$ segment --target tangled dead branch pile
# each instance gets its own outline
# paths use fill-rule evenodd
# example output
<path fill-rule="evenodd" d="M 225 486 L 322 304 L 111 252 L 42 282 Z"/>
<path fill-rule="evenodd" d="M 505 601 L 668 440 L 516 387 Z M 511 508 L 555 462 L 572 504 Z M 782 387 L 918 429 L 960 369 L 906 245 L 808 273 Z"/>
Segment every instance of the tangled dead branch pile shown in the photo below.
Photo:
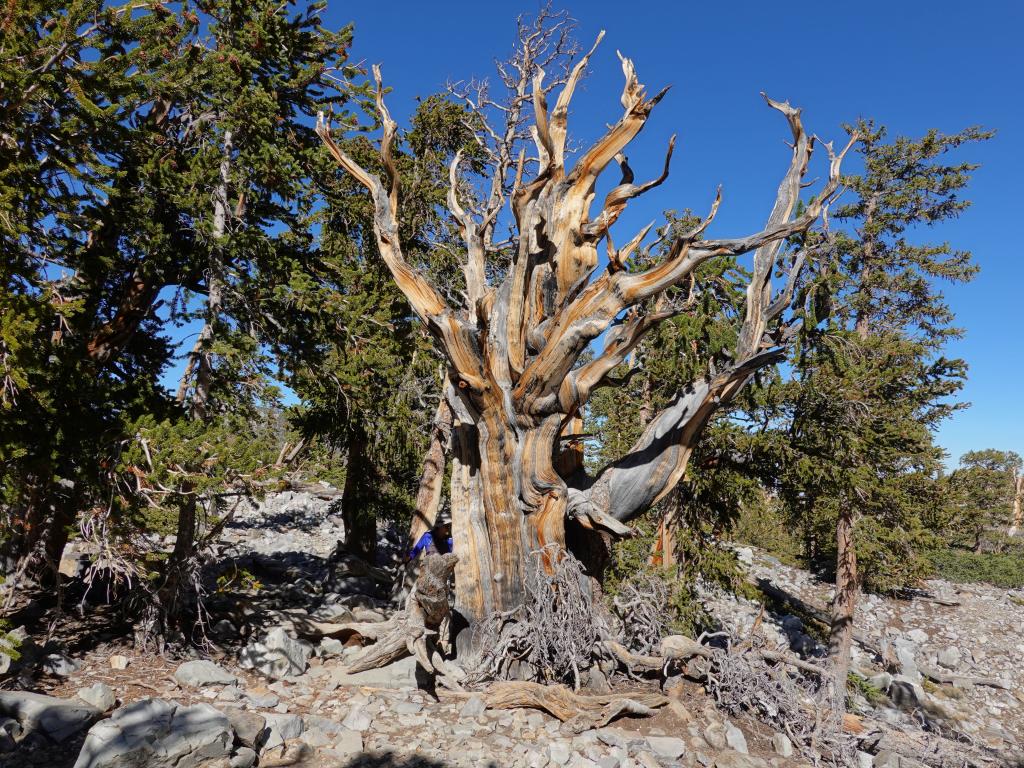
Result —
<path fill-rule="evenodd" d="M 812 672 L 812 665 L 798 666 L 796 672 L 774 663 L 778 655 L 758 647 L 762 640 L 756 636 L 749 641 L 714 653 L 707 667 L 706 686 L 720 707 L 731 714 L 747 713 L 787 734 L 803 755 L 817 764 L 840 767 L 854 764 L 855 751 L 851 740 L 842 734 L 843 707 L 833 706 L 831 675 Z"/>
<path fill-rule="evenodd" d="M 552 682 L 571 681 L 576 691 L 580 688 L 582 672 L 592 666 L 594 650 L 599 641 L 612 635 L 607 625 L 596 610 L 591 586 L 581 563 L 570 553 L 554 544 L 531 553 L 526 569 L 525 588 L 526 598 L 520 608 L 492 616 L 483 626 L 486 652 L 469 678 L 476 681 L 514 679 Z"/>
<path fill-rule="evenodd" d="M 615 617 L 617 621 L 616 632 L 620 642 L 630 651 L 640 654 L 655 653 L 667 631 L 665 618 L 668 614 L 669 587 L 665 580 L 647 572 L 641 572 L 625 584 L 612 600 Z"/>

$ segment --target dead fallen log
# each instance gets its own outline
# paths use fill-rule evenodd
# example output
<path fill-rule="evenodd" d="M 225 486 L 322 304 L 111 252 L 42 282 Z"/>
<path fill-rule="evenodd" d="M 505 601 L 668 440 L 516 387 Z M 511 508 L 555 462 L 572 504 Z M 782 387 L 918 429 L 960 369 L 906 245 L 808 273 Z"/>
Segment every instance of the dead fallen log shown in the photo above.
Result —
<path fill-rule="evenodd" d="M 984 686 L 1007 690 L 1011 690 L 1011 686 L 1006 682 L 997 678 L 992 678 L 969 676 L 956 675 L 927 667 L 918 664 L 918 669 L 923 676 L 937 683 L 957 685 Z"/>
<path fill-rule="evenodd" d="M 826 607 L 803 599 L 786 591 L 762 577 L 748 580 L 751 585 L 755 587 L 767 597 L 784 608 L 791 606 L 795 612 L 813 620 L 827 629 L 831 626 L 831 615 Z M 881 647 L 863 633 L 857 630 L 853 630 L 853 639 L 860 647 L 881 659 L 884 667 L 891 670 L 896 668 L 897 662 L 891 650 Z"/>
<path fill-rule="evenodd" d="M 564 723 L 575 733 L 605 726 L 615 718 L 625 715 L 649 716 L 654 714 L 656 709 L 668 703 L 668 696 L 654 692 L 638 692 L 626 694 L 591 695 L 576 694 L 565 685 L 557 684 L 548 685 L 525 681 L 502 681 L 493 683 L 482 692 L 487 708 L 498 709 L 529 708 L 544 710 Z"/>
<path fill-rule="evenodd" d="M 769 598 L 783 605 L 791 605 L 799 612 L 828 627 L 830 618 L 826 609 L 789 593 L 763 578 L 749 581 Z M 1010 691 L 1010 687 L 1003 679 L 956 675 L 918 665 L 918 670 L 926 677 L 936 683 L 957 685 L 984 686 Z M 882 666 L 891 671 L 898 670 L 898 664 L 891 649 L 880 646 L 861 632 L 854 631 L 853 640 L 864 649 L 881 659 Z M 954 606 L 960 604 L 954 601 L 941 601 L 937 598 L 927 598 L 943 605 Z"/>

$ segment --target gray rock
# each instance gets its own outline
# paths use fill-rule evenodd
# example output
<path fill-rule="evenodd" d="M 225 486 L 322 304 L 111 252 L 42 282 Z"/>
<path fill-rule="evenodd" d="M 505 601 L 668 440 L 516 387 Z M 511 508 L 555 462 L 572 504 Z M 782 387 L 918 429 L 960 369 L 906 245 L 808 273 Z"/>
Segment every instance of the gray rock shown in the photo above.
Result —
<path fill-rule="evenodd" d="M 363 752 L 363 739 L 361 733 L 344 728 L 335 736 L 334 747 L 334 751 L 341 754 L 344 757 Z"/>
<path fill-rule="evenodd" d="M 792 742 L 786 734 L 776 732 L 772 738 L 772 744 L 774 752 L 782 757 L 791 757 L 794 751 Z"/>
<path fill-rule="evenodd" d="M 328 658 L 343 655 L 345 646 L 341 641 L 336 638 L 324 638 L 321 642 L 319 648 L 321 657 Z"/>
<path fill-rule="evenodd" d="M 116 698 L 112 689 L 104 683 L 98 682 L 91 686 L 80 689 L 77 694 L 78 698 L 102 712 L 106 712 L 114 707 L 116 703 Z"/>
<path fill-rule="evenodd" d="M 279 735 L 284 742 L 298 737 L 302 735 L 304 728 L 303 720 L 301 716 L 293 714 L 267 713 L 265 716 L 266 724 L 271 733 Z"/>
<path fill-rule="evenodd" d="M 399 701 L 392 706 L 392 710 L 397 714 L 411 715 L 418 714 L 423 708 L 423 704 L 419 702 L 405 701 Z"/>
<path fill-rule="evenodd" d="M 244 695 L 241 689 L 236 685 L 225 687 L 217 696 L 217 701 L 232 702 L 236 702 L 241 701 Z"/>
<path fill-rule="evenodd" d="M 916 663 L 915 656 L 912 648 L 902 644 L 897 644 L 895 648 L 895 653 L 900 668 L 900 672 L 903 676 L 916 682 L 920 682 L 922 678 Z"/>
<path fill-rule="evenodd" d="M 611 692 L 611 687 L 607 677 L 602 670 L 595 666 L 588 671 L 587 678 L 587 682 L 590 689 L 597 694 L 607 694 Z"/>
<path fill-rule="evenodd" d="M 684 739 L 665 736 L 648 736 L 647 741 L 654 753 L 662 757 L 674 760 L 680 757 L 686 751 L 686 745 Z"/>
<path fill-rule="evenodd" d="M 258 708 L 273 708 L 279 704 L 280 698 L 276 695 L 271 693 L 265 694 L 246 692 L 244 695 L 252 706 Z"/>
<path fill-rule="evenodd" d="M 356 705 L 352 707 L 341 724 L 347 729 L 358 732 L 368 731 L 373 722 L 373 717 L 365 707 Z"/>
<path fill-rule="evenodd" d="M 725 737 L 727 745 L 732 749 L 742 754 L 748 754 L 748 749 L 744 733 L 734 725 L 727 721 L 725 725 Z"/>
<path fill-rule="evenodd" d="M 69 657 L 61 653 L 51 653 L 44 658 L 41 665 L 42 672 L 59 677 L 69 677 L 78 670 L 80 664 Z"/>
<path fill-rule="evenodd" d="M 268 632 L 261 642 L 255 642 L 243 649 L 239 656 L 239 663 L 243 668 L 255 670 L 271 679 L 281 679 L 287 677 L 301 675 L 307 668 L 312 649 L 308 644 L 292 638 L 284 627 L 276 627 Z"/>
<path fill-rule="evenodd" d="M 319 728 L 305 729 L 302 735 L 302 741 L 309 746 L 314 748 L 325 747 L 333 744 L 333 740 L 331 736 Z"/>
<path fill-rule="evenodd" d="M 712 723 L 703 730 L 704 738 L 713 749 L 720 750 L 725 749 L 727 745 L 724 726 L 719 723 Z"/>
<path fill-rule="evenodd" d="M 888 750 L 883 750 L 875 755 L 873 761 L 873 768 L 900 768 L 901 762 L 899 755 Z"/>
<path fill-rule="evenodd" d="M 929 636 L 927 632 L 919 628 L 915 628 L 907 632 L 907 636 L 910 640 L 919 645 L 928 642 Z"/>
<path fill-rule="evenodd" d="M 737 560 L 746 565 L 752 565 L 754 560 L 753 555 L 753 550 L 748 547 L 740 547 L 736 549 Z"/>
<path fill-rule="evenodd" d="M 193 660 L 181 664 L 174 673 L 175 680 L 181 685 L 187 687 L 198 688 L 210 685 L 232 685 L 238 682 L 238 678 L 227 670 L 213 662 L 208 660 Z"/>
<path fill-rule="evenodd" d="M 546 768 L 549 764 L 550 760 L 546 752 L 538 747 L 533 747 L 528 749 L 526 756 L 526 765 L 530 768 Z"/>
<path fill-rule="evenodd" d="M 478 695 L 474 695 L 467 700 L 460 711 L 460 717 L 465 718 L 475 718 L 483 715 L 486 710 L 486 704 L 483 698 Z"/>
<path fill-rule="evenodd" d="M 15 718 L 25 730 L 30 732 L 39 731 L 55 741 L 62 741 L 84 729 L 102 714 L 100 710 L 79 699 L 65 699 L 22 691 L 0 691 L 0 713 Z"/>
<path fill-rule="evenodd" d="M 417 664 L 415 657 L 407 657 L 386 666 L 352 674 L 345 673 L 339 670 L 334 670 L 332 674 L 332 680 L 342 686 L 365 686 L 392 689 L 414 689 L 418 687 L 416 672 Z"/>
<path fill-rule="evenodd" d="M 187 707 L 159 699 L 146 698 L 116 710 L 110 718 L 99 723 L 90 730 L 74 768 L 135 768 L 142 765 L 148 768 L 201 768 L 224 764 L 230 756 L 232 733 L 227 717 L 205 703 Z"/>
<path fill-rule="evenodd" d="M 243 746 L 258 750 L 261 749 L 267 735 L 267 723 L 265 717 L 257 713 L 250 712 L 233 707 L 228 707 L 223 710 L 235 734 L 235 742 Z"/>
<path fill-rule="evenodd" d="M 960 665 L 961 661 L 961 654 L 959 648 L 952 645 L 941 650 L 938 654 L 937 659 L 937 663 L 941 666 L 948 669 L 953 670 L 957 669 Z"/>
<path fill-rule="evenodd" d="M 559 741 L 552 741 L 548 746 L 548 754 L 550 761 L 558 765 L 566 765 L 571 757 L 571 748 L 567 743 Z"/>
<path fill-rule="evenodd" d="M 231 758 L 229 766 L 232 768 L 251 768 L 255 765 L 258 756 L 256 752 L 251 748 L 243 746 L 237 749 L 235 753 Z"/>

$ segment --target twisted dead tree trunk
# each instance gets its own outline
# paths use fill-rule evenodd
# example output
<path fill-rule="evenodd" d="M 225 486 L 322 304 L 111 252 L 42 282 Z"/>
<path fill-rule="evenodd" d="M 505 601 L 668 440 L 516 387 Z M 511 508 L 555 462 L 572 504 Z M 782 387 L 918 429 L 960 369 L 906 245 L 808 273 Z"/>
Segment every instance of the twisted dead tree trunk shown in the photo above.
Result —
<path fill-rule="evenodd" d="M 515 609 L 524 600 L 524 569 L 528 554 L 552 544 L 565 547 L 567 520 L 622 536 L 631 533 L 627 523 L 669 493 L 681 478 L 698 437 L 716 410 L 731 399 L 757 370 L 782 359 L 793 326 L 781 321 L 808 253 L 782 252 L 783 241 L 807 231 L 839 190 L 841 157 L 827 143 L 828 179 L 798 215 L 794 215 L 815 142 L 805 131 L 797 108 L 767 99 L 768 105 L 786 117 L 792 138 L 792 156 L 765 227 L 749 236 L 730 239 L 701 239 L 719 207 L 720 193 L 701 225 L 673 240 L 665 258 L 648 270 L 631 271 L 627 260 L 643 243 L 650 226 L 616 249 L 609 232 L 630 200 L 660 185 L 667 178 L 672 142 L 661 175 L 639 185 L 623 153 L 669 89 L 648 96 L 629 60 L 620 56 L 626 83 L 621 96 L 623 113 L 599 140 L 567 163 L 568 109 L 594 48 L 572 68 L 550 109 L 544 71 L 537 66 L 521 68 L 522 80 L 531 83 L 533 156 L 500 145 L 494 153 L 492 193 L 475 196 L 485 202 L 474 208 L 461 197 L 460 154 L 451 163 L 448 205 L 465 241 L 466 306 L 456 308 L 404 254 L 397 225 L 401 194 L 393 153 L 397 127 L 384 103 L 380 69 L 374 68 L 385 180 L 367 171 L 337 143 L 322 118 L 317 132 L 342 168 L 367 188 L 375 206 L 374 230 L 380 255 L 448 362 L 447 402 L 453 413 L 451 498 L 456 568 L 455 608 L 470 625 L 459 639 L 459 651 L 475 654 L 480 638 L 473 633 L 491 614 Z M 753 265 L 738 342 L 729 366 L 713 368 L 684 388 L 665 410 L 655 416 L 629 453 L 591 477 L 577 463 L 561 461 L 563 434 L 597 388 L 614 384 L 612 374 L 653 326 L 688 309 L 686 305 L 654 301 L 675 285 L 688 284 L 695 270 L 711 258 L 753 253 Z M 516 237 L 510 268 L 491 282 L 486 262 L 498 248 L 492 241 L 493 227 L 507 200 Z M 615 160 L 623 175 L 594 216 L 591 210 L 597 179 Z M 577 365 L 582 354 L 604 334 L 604 349 L 583 365 Z M 772 274 L 778 268 L 788 274 L 782 289 L 773 295 Z M 501 131 L 485 130 L 480 141 L 502 144 Z M 604 241 L 608 262 L 602 265 L 597 248 Z M 527 180 L 525 168 L 536 166 L 535 176 Z"/>

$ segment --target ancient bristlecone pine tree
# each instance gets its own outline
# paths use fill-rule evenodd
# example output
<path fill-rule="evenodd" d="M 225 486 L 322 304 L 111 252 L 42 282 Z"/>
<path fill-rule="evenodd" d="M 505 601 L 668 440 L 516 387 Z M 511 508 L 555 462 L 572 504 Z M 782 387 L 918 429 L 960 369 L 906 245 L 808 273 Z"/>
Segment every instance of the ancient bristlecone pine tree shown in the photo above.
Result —
<path fill-rule="evenodd" d="M 666 257 L 649 269 L 631 272 L 626 261 L 642 244 L 650 226 L 616 249 L 609 231 L 630 200 L 662 183 L 668 172 L 646 184 L 637 184 L 622 152 L 639 133 L 667 89 L 648 97 L 629 60 L 620 56 L 626 84 L 620 97 L 624 112 L 599 140 L 567 163 L 568 106 L 594 48 L 567 73 L 553 109 L 549 109 L 543 71 L 521 60 L 506 134 L 489 129 L 494 173 L 489 193 L 475 212 L 459 195 L 459 155 L 452 164 L 448 205 L 465 241 L 466 306 L 454 306 L 402 253 L 398 223 L 402 195 L 392 153 L 397 128 L 384 103 L 380 72 L 375 66 L 384 181 L 367 171 L 341 149 L 322 120 L 318 131 L 340 166 L 368 189 L 375 205 L 375 233 L 379 251 L 408 301 L 430 331 L 449 364 L 447 400 L 454 414 L 451 508 L 456 565 L 456 609 L 474 627 L 495 612 L 512 609 L 522 601 L 525 557 L 547 544 L 565 545 L 567 520 L 620 535 L 630 532 L 625 524 L 671 491 L 681 478 L 698 436 L 716 409 L 735 395 L 756 370 L 779 360 L 793 327 L 781 321 L 807 253 L 782 253 L 782 242 L 809 229 L 839 189 L 841 156 L 828 145 L 828 179 L 797 216 L 795 211 L 815 140 L 804 132 L 798 108 L 768 100 L 787 120 L 792 136 L 792 157 L 765 227 L 752 235 L 733 239 L 701 239 L 719 206 L 720 194 L 701 225 L 671 242 Z M 689 307 L 656 300 L 675 285 L 688 285 L 695 270 L 709 258 L 754 252 L 739 340 L 730 364 L 694 380 L 649 424 L 629 453 L 592 476 L 584 471 L 577 453 L 561 449 L 593 390 L 614 383 L 608 378 L 652 327 Z M 507 200 L 516 233 L 511 263 L 496 285 L 489 282 L 485 262 L 494 251 L 494 225 Z M 511 150 L 517 123 L 531 109 L 536 175 L 524 179 L 524 155 Z M 599 213 L 591 212 L 597 178 L 615 160 L 623 180 L 609 192 Z M 593 341 L 606 332 L 603 349 L 582 366 L 577 362 Z M 780 291 L 773 295 L 771 277 L 776 268 L 789 275 Z M 460 641 L 460 651 L 473 650 L 471 633 Z M 608 260 L 598 257 L 604 240 Z"/>

